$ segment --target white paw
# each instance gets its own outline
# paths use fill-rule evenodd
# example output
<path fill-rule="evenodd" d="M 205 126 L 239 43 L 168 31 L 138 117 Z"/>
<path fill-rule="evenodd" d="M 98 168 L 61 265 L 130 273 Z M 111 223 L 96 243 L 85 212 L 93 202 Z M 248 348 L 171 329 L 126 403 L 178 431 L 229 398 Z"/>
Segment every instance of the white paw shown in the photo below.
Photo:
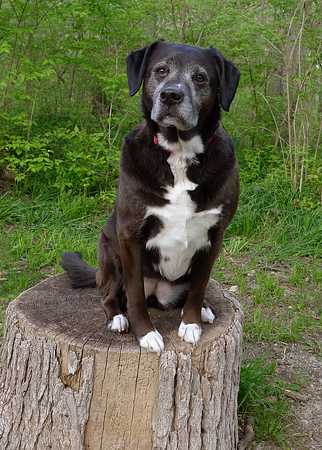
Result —
<path fill-rule="evenodd" d="M 201 312 L 201 318 L 202 322 L 209 323 L 213 323 L 215 319 L 215 315 L 211 309 L 210 307 L 202 307 Z"/>
<path fill-rule="evenodd" d="M 108 329 L 112 331 L 119 332 L 127 332 L 129 327 L 129 323 L 127 318 L 122 314 L 117 314 L 119 315 L 115 315 L 111 321 L 109 321 L 108 325 Z"/>
<path fill-rule="evenodd" d="M 178 334 L 179 337 L 182 338 L 185 342 L 190 343 L 194 345 L 199 341 L 201 334 L 202 331 L 200 325 L 199 325 L 195 323 L 191 324 L 186 324 L 182 321 L 179 327 Z"/>
<path fill-rule="evenodd" d="M 153 352 L 160 352 L 164 350 L 164 344 L 163 339 L 160 333 L 156 330 L 149 332 L 141 338 L 139 339 L 139 343 L 141 347 Z"/>

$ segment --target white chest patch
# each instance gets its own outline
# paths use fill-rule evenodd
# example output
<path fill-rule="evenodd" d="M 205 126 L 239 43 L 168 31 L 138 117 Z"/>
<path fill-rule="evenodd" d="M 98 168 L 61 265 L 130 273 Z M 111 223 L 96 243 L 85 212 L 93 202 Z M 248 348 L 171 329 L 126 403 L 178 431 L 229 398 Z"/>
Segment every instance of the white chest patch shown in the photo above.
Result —
<path fill-rule="evenodd" d="M 192 201 L 188 192 L 196 189 L 197 185 L 189 180 L 186 173 L 189 165 L 193 163 L 193 159 L 197 153 L 203 153 L 203 145 L 199 136 L 195 136 L 189 141 L 180 141 L 172 147 L 162 136 L 158 135 L 159 144 L 171 151 L 168 161 L 174 177 L 174 186 L 167 186 L 165 197 L 169 203 L 161 207 L 148 207 L 145 217 L 153 215 L 161 220 L 163 227 L 156 236 L 148 240 L 146 249 L 157 248 L 160 253 L 160 260 L 157 268 L 162 276 L 170 281 L 174 281 L 182 276 L 188 271 L 193 256 L 198 250 L 210 245 L 208 237 L 208 230 L 220 220 L 222 205 L 212 209 L 196 212 L 196 204 Z"/>

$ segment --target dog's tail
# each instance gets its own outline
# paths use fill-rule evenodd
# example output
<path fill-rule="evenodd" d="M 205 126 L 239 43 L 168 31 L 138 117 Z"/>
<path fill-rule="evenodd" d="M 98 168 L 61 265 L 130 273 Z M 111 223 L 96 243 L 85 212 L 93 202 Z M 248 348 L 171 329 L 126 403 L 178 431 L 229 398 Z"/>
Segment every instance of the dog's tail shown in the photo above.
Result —
<path fill-rule="evenodd" d="M 96 270 L 88 265 L 88 264 L 81 259 L 81 255 L 78 253 L 67 252 L 62 255 L 61 265 L 68 275 L 71 281 L 72 287 L 75 288 L 96 287 Z"/>

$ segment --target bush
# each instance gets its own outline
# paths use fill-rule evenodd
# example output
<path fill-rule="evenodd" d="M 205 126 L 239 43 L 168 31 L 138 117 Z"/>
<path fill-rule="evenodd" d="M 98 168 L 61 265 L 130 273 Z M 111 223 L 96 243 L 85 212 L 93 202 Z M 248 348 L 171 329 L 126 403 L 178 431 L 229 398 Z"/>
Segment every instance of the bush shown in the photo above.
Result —
<path fill-rule="evenodd" d="M 5 166 L 14 173 L 17 184 L 23 191 L 53 190 L 61 192 L 66 191 L 91 193 L 103 189 L 113 189 L 118 173 L 119 150 L 117 146 L 118 142 L 111 148 L 107 144 L 104 132 L 100 131 L 92 131 L 80 130 L 76 125 L 73 129 L 63 128 L 55 128 L 42 134 L 28 138 L 13 135 L 8 137 L 4 147 L 3 155 L 0 159 L 0 167 Z"/>

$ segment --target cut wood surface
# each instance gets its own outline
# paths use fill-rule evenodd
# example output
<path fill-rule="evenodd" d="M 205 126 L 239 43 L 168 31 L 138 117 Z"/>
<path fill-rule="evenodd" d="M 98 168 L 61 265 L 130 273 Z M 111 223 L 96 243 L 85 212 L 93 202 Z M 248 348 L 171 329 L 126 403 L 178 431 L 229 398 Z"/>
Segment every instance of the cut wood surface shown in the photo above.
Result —
<path fill-rule="evenodd" d="M 6 329 L 1 359 L 0 388 L 0 450 L 82 450 L 164 449 L 179 450 L 232 450 L 237 448 L 237 398 L 239 383 L 242 325 L 242 313 L 237 300 L 212 280 L 208 285 L 206 299 L 217 315 L 213 325 L 203 325 L 203 333 L 200 343 L 194 348 L 180 340 L 177 335 L 180 318 L 180 310 L 164 311 L 149 309 L 152 321 L 164 338 L 165 350 L 162 354 L 150 353 L 141 349 L 132 334 L 117 335 L 107 330 L 104 313 L 100 305 L 100 295 L 96 289 L 72 290 L 64 274 L 46 280 L 21 294 L 7 309 Z"/>

